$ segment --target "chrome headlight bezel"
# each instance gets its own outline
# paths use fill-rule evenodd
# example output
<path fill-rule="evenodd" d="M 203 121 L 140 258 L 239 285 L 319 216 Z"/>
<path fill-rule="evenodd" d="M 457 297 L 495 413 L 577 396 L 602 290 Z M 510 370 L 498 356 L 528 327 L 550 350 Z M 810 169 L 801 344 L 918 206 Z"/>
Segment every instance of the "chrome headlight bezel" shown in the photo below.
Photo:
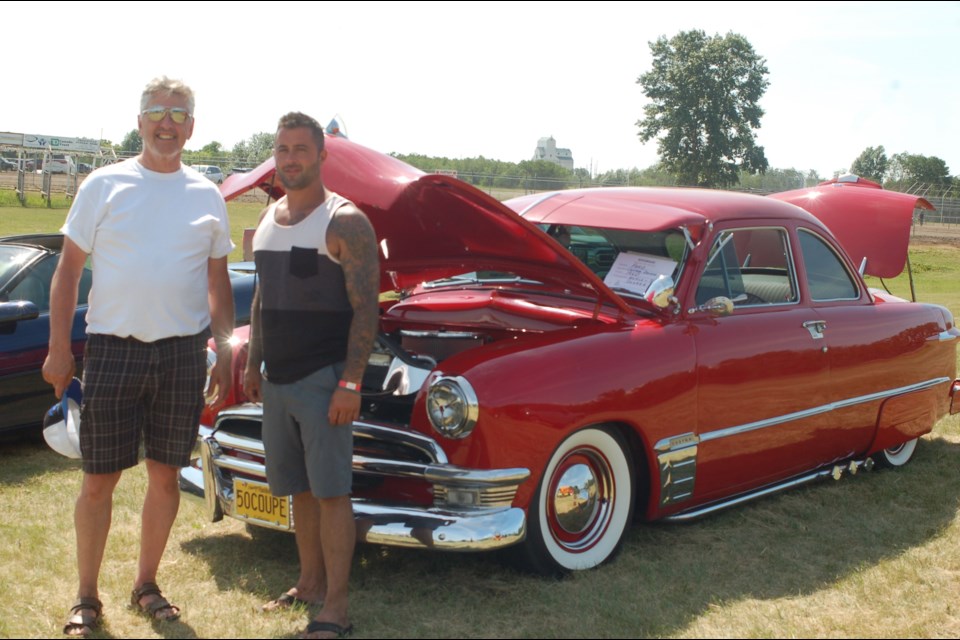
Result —
<path fill-rule="evenodd" d="M 471 434 L 476 424 L 479 413 L 479 405 L 476 394 L 467 380 L 460 376 L 440 376 L 431 382 L 427 393 L 425 405 L 428 419 L 435 430 L 442 436 L 453 439 L 463 439 Z"/>

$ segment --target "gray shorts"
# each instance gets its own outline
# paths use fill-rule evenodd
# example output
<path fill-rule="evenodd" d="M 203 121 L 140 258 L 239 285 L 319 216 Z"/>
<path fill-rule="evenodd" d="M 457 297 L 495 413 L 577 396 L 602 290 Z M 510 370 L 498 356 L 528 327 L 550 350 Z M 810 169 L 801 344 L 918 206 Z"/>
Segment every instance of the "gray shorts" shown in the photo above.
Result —
<path fill-rule="evenodd" d="M 331 426 L 328 421 L 328 410 L 331 397 L 338 384 L 344 368 L 343 362 L 323 368 L 298 381 L 287 384 L 273 384 L 265 379 L 262 386 L 263 404 L 263 439 L 266 455 L 266 473 L 271 492 L 276 496 L 293 495 L 309 491 L 317 498 L 334 498 L 350 494 L 352 482 L 352 450 L 353 438 L 351 425 Z"/>

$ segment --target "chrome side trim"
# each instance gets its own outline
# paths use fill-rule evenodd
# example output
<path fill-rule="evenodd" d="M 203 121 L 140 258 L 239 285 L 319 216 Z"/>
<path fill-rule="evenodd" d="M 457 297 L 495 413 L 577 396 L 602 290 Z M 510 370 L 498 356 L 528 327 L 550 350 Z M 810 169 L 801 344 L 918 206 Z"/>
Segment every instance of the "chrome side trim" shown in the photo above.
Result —
<path fill-rule="evenodd" d="M 694 492 L 699 438 L 693 433 L 687 433 L 662 440 L 655 445 L 660 475 L 660 505 L 663 506 L 684 501 L 691 498 Z"/>
<path fill-rule="evenodd" d="M 723 509 L 739 505 L 755 499 L 767 496 L 821 479 L 831 478 L 838 480 L 845 474 L 854 475 L 861 469 L 868 471 L 875 467 L 872 457 L 861 460 L 852 460 L 844 464 L 834 464 L 800 476 L 704 506 L 668 516 L 663 520 L 673 522 L 688 522 Z"/>
<path fill-rule="evenodd" d="M 474 332 L 442 331 L 434 330 L 407 330 L 405 329 L 400 332 L 402 336 L 421 338 L 454 339 L 476 339 L 481 337 L 480 333 Z"/>
<path fill-rule="evenodd" d="M 734 498 L 689 511 L 666 517 L 664 520 L 674 522 L 688 522 L 720 510 L 742 504 L 751 500 L 769 495 L 805 484 L 820 479 L 824 479 L 831 476 L 833 469 L 824 469 L 814 473 L 799 477 L 784 483 L 765 488 L 748 494 L 743 494 Z"/>
<path fill-rule="evenodd" d="M 705 433 L 700 436 L 701 443 L 741 434 L 782 424 L 849 407 L 931 388 L 941 384 L 950 383 L 950 378 L 941 377 L 915 384 L 848 399 L 797 412 L 742 425 L 717 430 Z"/>

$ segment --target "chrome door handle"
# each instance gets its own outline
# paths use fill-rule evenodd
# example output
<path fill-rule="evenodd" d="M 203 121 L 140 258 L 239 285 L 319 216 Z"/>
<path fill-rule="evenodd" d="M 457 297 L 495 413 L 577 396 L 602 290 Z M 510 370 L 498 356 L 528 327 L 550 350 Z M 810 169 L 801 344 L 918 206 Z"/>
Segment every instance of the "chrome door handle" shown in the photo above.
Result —
<path fill-rule="evenodd" d="M 824 337 L 824 333 L 826 326 L 826 322 L 822 320 L 817 320 L 813 321 L 807 321 L 802 324 L 803 328 L 807 329 L 813 339 L 821 339 Z"/>

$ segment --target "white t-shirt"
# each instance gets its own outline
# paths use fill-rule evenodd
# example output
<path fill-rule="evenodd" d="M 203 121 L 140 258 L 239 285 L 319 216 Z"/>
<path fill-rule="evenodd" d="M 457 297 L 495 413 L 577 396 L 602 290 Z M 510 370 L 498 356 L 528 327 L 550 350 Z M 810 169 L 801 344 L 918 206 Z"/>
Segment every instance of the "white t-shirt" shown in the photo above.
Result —
<path fill-rule="evenodd" d="M 175 336 L 196 335 L 210 324 L 208 297 L 208 259 L 227 256 L 233 248 L 224 200 L 216 186 L 198 173 L 183 167 L 175 173 L 158 173 L 144 168 L 136 158 L 105 167 L 88 176 L 81 185 L 61 231 L 92 257 L 93 284 L 90 292 L 87 332 L 135 338 L 147 342 Z"/>

